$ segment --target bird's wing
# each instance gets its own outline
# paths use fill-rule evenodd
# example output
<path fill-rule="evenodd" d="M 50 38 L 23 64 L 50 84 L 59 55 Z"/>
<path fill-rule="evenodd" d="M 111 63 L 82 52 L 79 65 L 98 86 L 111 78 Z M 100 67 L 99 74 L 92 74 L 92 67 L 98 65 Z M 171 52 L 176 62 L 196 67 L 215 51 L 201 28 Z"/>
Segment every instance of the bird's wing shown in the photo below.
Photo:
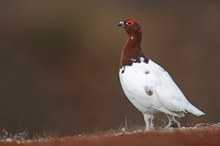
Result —
<path fill-rule="evenodd" d="M 196 115 L 200 115 L 204 114 L 192 105 L 186 98 L 170 76 L 164 69 L 152 61 L 150 61 L 149 64 L 148 68 L 150 69 L 151 73 L 150 80 L 149 78 L 150 83 L 147 84 L 148 88 L 149 88 L 154 91 L 152 91 L 156 96 L 161 106 L 171 112 L 176 113 L 180 113 L 184 116 L 183 112 L 190 112 Z"/>

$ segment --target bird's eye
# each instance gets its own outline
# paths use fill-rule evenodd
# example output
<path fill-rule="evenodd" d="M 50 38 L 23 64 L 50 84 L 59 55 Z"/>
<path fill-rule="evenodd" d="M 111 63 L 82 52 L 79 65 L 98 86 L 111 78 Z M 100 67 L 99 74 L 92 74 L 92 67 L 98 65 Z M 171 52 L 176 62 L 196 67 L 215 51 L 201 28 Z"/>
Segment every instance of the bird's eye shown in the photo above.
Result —
<path fill-rule="evenodd" d="M 127 25 L 132 25 L 134 23 L 130 22 L 127 22 Z"/>

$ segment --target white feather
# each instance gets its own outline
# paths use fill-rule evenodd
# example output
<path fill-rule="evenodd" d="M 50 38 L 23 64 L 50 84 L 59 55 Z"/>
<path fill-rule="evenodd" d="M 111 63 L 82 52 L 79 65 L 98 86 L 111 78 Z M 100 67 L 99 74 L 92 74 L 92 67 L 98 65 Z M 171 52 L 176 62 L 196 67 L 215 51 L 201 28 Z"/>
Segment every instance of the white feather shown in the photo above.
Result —
<path fill-rule="evenodd" d="M 164 113 L 180 117 L 184 116 L 184 113 L 189 112 L 198 116 L 205 114 L 199 110 L 195 107 L 188 101 L 167 72 L 161 67 L 152 61 L 150 59 L 148 63 L 142 62 L 138 63 L 134 63 L 130 66 L 126 66 L 120 69 L 119 74 L 120 81 L 123 89 L 125 93 L 128 98 L 132 103 L 138 109 L 144 114 L 152 114 L 158 112 L 164 112 Z M 152 91 L 153 95 L 148 95 L 146 91 Z"/>

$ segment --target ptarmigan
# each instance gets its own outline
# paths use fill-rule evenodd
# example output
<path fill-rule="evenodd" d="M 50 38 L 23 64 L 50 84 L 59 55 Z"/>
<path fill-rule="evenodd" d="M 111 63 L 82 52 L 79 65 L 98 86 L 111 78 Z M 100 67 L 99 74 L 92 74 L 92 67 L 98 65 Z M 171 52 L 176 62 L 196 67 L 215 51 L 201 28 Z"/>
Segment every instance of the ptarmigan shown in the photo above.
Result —
<path fill-rule="evenodd" d="M 165 128 L 174 127 L 180 127 L 180 123 L 175 120 L 175 116 L 178 117 L 182 117 L 188 112 L 193 114 L 197 116 L 204 115 L 204 113 L 195 107 L 189 102 L 175 83 L 170 76 L 164 69 L 154 62 L 145 56 L 141 49 L 142 31 L 141 27 L 135 20 L 131 19 L 127 19 L 119 22 L 118 26 L 123 27 L 128 34 L 128 38 L 122 50 L 120 62 L 119 78 L 120 78 L 121 85 L 125 94 L 130 101 L 137 109 L 143 113 L 144 118 L 146 125 L 146 130 L 150 130 L 154 129 L 152 121 L 154 117 L 153 114 L 155 113 L 162 112 L 166 114 L 168 118 L 169 122 Z"/>

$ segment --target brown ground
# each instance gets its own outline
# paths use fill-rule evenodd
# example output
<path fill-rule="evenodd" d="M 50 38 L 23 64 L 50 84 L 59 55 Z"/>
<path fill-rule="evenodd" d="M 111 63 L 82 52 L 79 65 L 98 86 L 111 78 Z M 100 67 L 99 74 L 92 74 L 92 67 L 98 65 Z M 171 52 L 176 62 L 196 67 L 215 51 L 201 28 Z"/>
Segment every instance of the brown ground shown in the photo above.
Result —
<path fill-rule="evenodd" d="M 7 146 L 19 145 L 20 146 L 68 146 L 72 145 L 77 146 L 111 146 L 118 145 L 123 146 L 121 145 L 132 146 L 148 146 L 152 145 L 159 146 L 186 146 L 220 146 L 220 124 L 208 125 L 201 125 L 191 128 L 170 129 L 166 130 L 156 130 L 152 132 L 131 132 L 117 133 L 99 134 L 89 135 L 77 136 L 58 138 L 53 138 L 48 140 L 28 141 L 17 141 L 13 140 L 12 142 L 7 142 L 1 141 L 0 145 Z"/>

